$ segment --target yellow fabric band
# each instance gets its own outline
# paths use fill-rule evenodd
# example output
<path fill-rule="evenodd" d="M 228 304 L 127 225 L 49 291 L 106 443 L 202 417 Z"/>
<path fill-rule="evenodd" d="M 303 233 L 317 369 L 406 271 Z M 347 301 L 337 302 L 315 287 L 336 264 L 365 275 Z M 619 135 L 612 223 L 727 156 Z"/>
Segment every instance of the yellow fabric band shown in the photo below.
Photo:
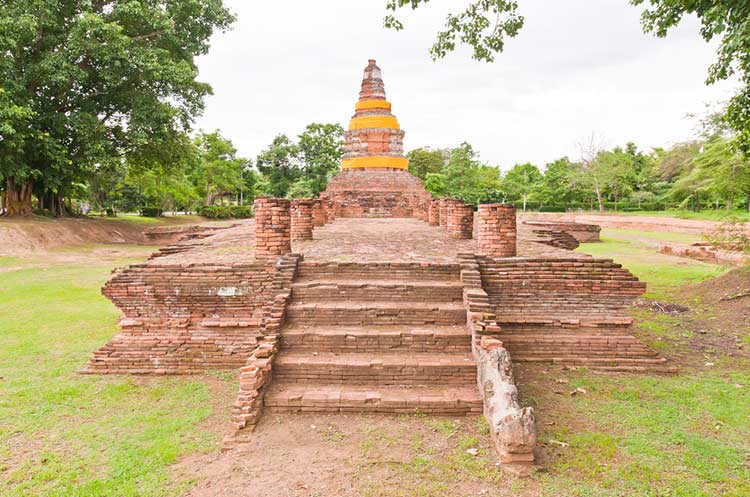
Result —
<path fill-rule="evenodd" d="M 384 100 L 365 100 L 357 102 L 354 109 L 358 111 L 361 110 L 382 109 L 391 110 L 391 103 Z"/>
<path fill-rule="evenodd" d="M 346 169 L 369 168 L 379 168 L 408 169 L 408 159 L 402 157 L 382 156 L 365 156 L 342 160 L 342 168 Z"/>
<path fill-rule="evenodd" d="M 349 130 L 372 128 L 401 129 L 397 120 L 394 116 L 365 116 L 363 117 L 356 117 L 351 120 L 349 126 Z"/>

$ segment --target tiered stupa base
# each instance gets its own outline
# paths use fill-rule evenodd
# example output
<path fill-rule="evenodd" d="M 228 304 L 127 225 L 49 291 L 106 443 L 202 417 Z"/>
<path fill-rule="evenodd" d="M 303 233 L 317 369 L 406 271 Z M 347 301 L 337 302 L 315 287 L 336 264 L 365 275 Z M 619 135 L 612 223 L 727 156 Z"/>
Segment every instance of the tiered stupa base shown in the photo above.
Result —
<path fill-rule="evenodd" d="M 383 169 L 345 169 L 339 175 L 332 179 L 322 197 L 331 200 L 337 217 L 347 217 L 416 218 L 425 219 L 431 196 L 424 188 L 420 180 L 405 170 Z"/>

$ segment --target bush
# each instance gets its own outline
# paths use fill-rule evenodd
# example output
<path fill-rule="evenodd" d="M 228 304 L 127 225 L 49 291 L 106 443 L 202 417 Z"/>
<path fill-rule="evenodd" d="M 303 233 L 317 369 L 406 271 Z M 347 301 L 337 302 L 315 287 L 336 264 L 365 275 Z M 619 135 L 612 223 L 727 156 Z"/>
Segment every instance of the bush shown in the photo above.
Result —
<path fill-rule="evenodd" d="M 147 207 L 143 207 L 140 212 L 140 215 L 144 217 L 161 217 L 163 213 L 162 209 L 158 207 L 154 206 L 149 206 Z"/>
<path fill-rule="evenodd" d="M 254 214 L 251 206 L 200 206 L 197 211 L 198 215 L 212 219 L 234 219 L 251 218 Z"/>

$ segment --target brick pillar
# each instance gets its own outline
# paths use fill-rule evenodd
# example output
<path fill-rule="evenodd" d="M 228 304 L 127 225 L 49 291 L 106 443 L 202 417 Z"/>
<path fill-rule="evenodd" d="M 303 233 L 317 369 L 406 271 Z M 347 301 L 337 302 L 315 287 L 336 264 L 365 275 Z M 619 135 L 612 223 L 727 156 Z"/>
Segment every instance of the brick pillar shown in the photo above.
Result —
<path fill-rule="evenodd" d="M 478 211 L 478 250 L 480 254 L 492 257 L 516 257 L 516 240 L 517 236 L 516 225 L 516 208 L 514 204 L 480 204 Z"/>
<path fill-rule="evenodd" d="M 445 197 L 441 197 L 439 200 L 439 226 L 443 227 L 447 227 L 447 221 L 448 205 L 451 199 Z"/>
<path fill-rule="evenodd" d="M 431 226 L 440 226 L 440 199 L 432 198 L 428 206 L 428 221 Z"/>
<path fill-rule="evenodd" d="M 334 202 L 331 198 L 327 198 L 323 200 L 325 202 L 325 206 L 326 222 L 329 223 L 336 219 L 336 214 L 335 209 Z"/>
<path fill-rule="evenodd" d="M 290 232 L 291 224 L 289 200 L 269 197 L 256 197 L 253 206 L 255 217 L 255 254 L 257 258 L 280 256 L 291 252 L 291 239 Z"/>
<path fill-rule="evenodd" d="M 295 199 L 291 205 L 291 240 L 313 240 L 313 208 L 315 201 L 314 199 Z"/>
<path fill-rule="evenodd" d="M 471 239 L 473 235 L 473 206 L 457 200 L 453 200 L 449 202 L 447 210 L 447 231 L 450 238 L 457 239 Z"/>
<path fill-rule="evenodd" d="M 313 227 L 319 227 L 324 226 L 326 221 L 326 217 L 322 200 L 316 199 L 314 204 L 312 208 L 312 217 Z"/>

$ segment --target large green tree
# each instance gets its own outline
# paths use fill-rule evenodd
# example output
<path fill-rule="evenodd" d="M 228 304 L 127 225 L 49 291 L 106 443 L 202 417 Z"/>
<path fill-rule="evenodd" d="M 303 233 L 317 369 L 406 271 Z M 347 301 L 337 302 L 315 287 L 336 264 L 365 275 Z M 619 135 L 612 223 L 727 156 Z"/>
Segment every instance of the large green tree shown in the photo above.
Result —
<path fill-rule="evenodd" d="M 197 81 L 198 71 L 193 58 L 207 52 L 212 32 L 226 29 L 234 19 L 221 0 L 18 0 L 3 3 L 0 10 L 0 173 L 6 214 L 23 215 L 32 211 L 32 195 L 42 198 L 67 196 L 74 186 L 97 172 L 100 165 L 120 156 L 132 156 L 145 163 L 146 157 L 179 137 L 203 107 L 203 98 L 212 91 L 208 85 Z"/>
<path fill-rule="evenodd" d="M 696 16 L 701 22 L 700 35 L 708 42 L 717 41 L 717 58 L 708 71 L 707 85 L 727 79 L 736 74 L 744 85 L 731 100 L 727 110 L 728 121 L 737 134 L 736 142 L 745 153 L 750 153 L 750 2 L 743 0 L 628 0 L 634 6 L 649 5 L 642 13 L 642 24 L 645 31 L 663 37 L 687 16 Z M 448 15 L 444 29 L 438 32 L 436 41 L 429 51 L 433 59 L 443 58 L 459 44 L 468 45 L 472 50 L 474 59 L 490 62 L 494 61 L 496 54 L 503 51 L 507 38 L 515 37 L 524 26 L 524 18 L 519 12 L 520 0 L 466 0 L 463 4 L 466 9 Z M 386 0 L 387 13 L 384 26 L 399 30 L 405 28 L 397 15 L 399 10 L 406 7 L 418 9 L 430 0 Z"/>
<path fill-rule="evenodd" d="M 541 184 L 543 179 L 543 175 L 536 166 L 530 163 L 516 165 L 507 172 L 502 181 L 502 189 L 506 194 L 508 199 L 514 201 L 522 199 L 523 211 L 526 211 L 528 198 L 532 191 L 538 189 Z"/>

